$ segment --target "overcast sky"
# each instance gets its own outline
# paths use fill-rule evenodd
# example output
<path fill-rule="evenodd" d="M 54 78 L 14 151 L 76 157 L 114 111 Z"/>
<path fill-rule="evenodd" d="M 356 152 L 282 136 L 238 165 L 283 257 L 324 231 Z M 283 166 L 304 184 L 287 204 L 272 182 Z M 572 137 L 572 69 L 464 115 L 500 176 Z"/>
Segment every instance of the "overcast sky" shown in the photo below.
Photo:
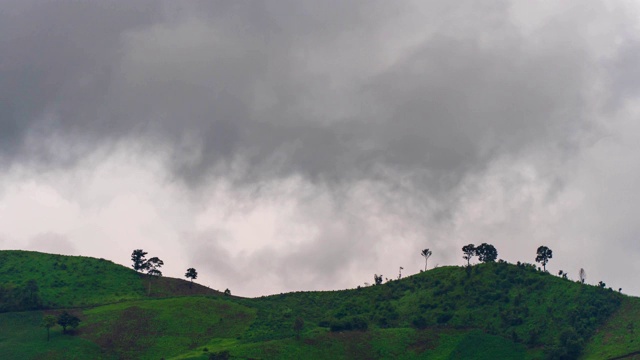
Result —
<path fill-rule="evenodd" d="M 198 269 L 200 283 L 247 297 L 290 291 L 351 288 L 373 281 L 374 272 L 395 279 L 401 265 L 406 276 L 423 268 L 422 248 L 433 250 L 428 266 L 463 265 L 461 246 L 491 242 L 506 262 L 534 262 L 537 246 L 546 245 L 554 251 L 548 267 L 553 274 L 564 269 L 574 281 L 583 267 L 591 284 L 601 281 L 628 294 L 639 295 L 640 207 L 640 5 L 634 1 L 284 1 L 54 1 L 0 0 L 0 249 L 21 249 L 105 258 L 129 267 L 131 250 L 140 248 L 164 260 L 164 276 L 183 277 L 188 266 Z"/>

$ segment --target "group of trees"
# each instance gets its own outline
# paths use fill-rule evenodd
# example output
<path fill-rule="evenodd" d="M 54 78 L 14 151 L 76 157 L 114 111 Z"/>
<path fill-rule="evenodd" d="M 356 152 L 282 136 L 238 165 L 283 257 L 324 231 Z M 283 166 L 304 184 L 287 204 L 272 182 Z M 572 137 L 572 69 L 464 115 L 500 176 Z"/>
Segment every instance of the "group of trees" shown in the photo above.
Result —
<path fill-rule="evenodd" d="M 56 325 L 60 325 L 63 329 L 63 335 L 68 333 L 67 328 L 75 329 L 81 321 L 79 318 L 65 311 L 56 316 L 52 315 L 45 315 L 42 321 L 41 326 L 47 328 L 47 341 L 51 340 L 50 339 L 50 329 Z"/>
<path fill-rule="evenodd" d="M 153 257 L 149 259 L 145 259 L 148 253 L 141 249 L 137 249 L 132 252 L 131 259 L 133 263 L 132 267 L 138 272 L 142 272 L 146 271 L 148 275 L 157 276 L 162 276 L 162 273 L 159 269 L 165 264 L 162 260 L 157 257 Z"/>
<path fill-rule="evenodd" d="M 42 308 L 42 301 L 39 290 L 39 287 L 36 281 L 32 279 L 28 281 L 22 286 L 17 286 L 13 284 L 0 284 L 0 312 L 17 311 L 34 310 Z"/>
<path fill-rule="evenodd" d="M 142 272 L 146 271 L 148 275 L 157 277 L 161 277 L 162 273 L 159 269 L 164 265 L 163 261 L 157 257 L 153 257 L 149 259 L 145 259 L 148 253 L 141 249 L 137 249 L 132 252 L 131 259 L 133 263 L 132 267 L 138 272 Z M 151 278 L 149 278 L 148 289 L 148 296 L 151 292 Z"/>
<path fill-rule="evenodd" d="M 478 258 L 478 260 L 484 263 L 489 262 L 494 262 L 497 258 L 498 253 L 496 249 L 492 244 L 483 243 L 477 247 L 473 244 L 469 244 L 462 247 L 463 254 L 463 259 L 467 260 L 467 266 L 470 266 L 470 262 L 476 255 Z"/>
<path fill-rule="evenodd" d="M 141 273 L 146 271 L 148 275 L 155 276 L 162 276 L 162 273 L 159 269 L 165 264 L 162 260 L 157 257 L 153 257 L 149 259 L 145 259 L 148 253 L 141 249 L 137 249 L 132 252 L 131 257 L 133 264 L 132 266 L 134 270 Z M 191 280 L 190 284 L 190 288 L 192 288 L 193 280 L 197 279 L 198 274 L 195 268 L 188 268 L 185 274 L 185 277 Z M 151 278 L 149 284 L 149 293 L 150 295 Z"/>
<path fill-rule="evenodd" d="M 484 263 L 496 261 L 498 254 L 497 249 L 492 245 L 487 243 L 483 243 L 478 246 L 471 244 L 466 245 L 462 247 L 463 259 L 467 261 L 467 267 L 470 267 L 471 261 L 474 257 L 478 257 L 479 261 Z M 546 266 L 553 256 L 553 252 L 548 246 L 539 246 L 537 249 L 535 261 L 541 264 L 544 272 L 546 272 Z M 428 260 L 433 253 L 429 248 L 421 250 L 420 254 L 425 260 L 425 271 L 427 270 Z M 383 281 L 383 275 L 374 274 L 374 285 L 380 285 Z M 580 282 L 584 284 L 586 277 L 586 273 L 584 269 L 580 269 L 579 276 Z M 566 279 L 568 274 L 561 269 L 558 274 L 558 275 Z M 598 285 L 603 288 L 605 283 L 601 281 Z M 398 278 L 399 280 L 401 277 L 401 272 Z M 365 283 L 365 287 L 370 284 Z M 401 271 L 404 268 L 400 267 Z"/>
<path fill-rule="evenodd" d="M 497 259 L 498 253 L 496 249 L 492 244 L 483 243 L 477 247 L 473 244 L 469 244 L 462 247 L 463 259 L 467 261 L 467 266 L 470 266 L 470 261 L 477 256 L 479 261 L 484 263 L 489 262 L 493 262 Z M 540 246 L 537 250 L 537 255 L 535 261 L 541 263 L 543 266 L 545 272 L 546 270 L 546 265 L 552 257 L 552 250 L 545 246 Z M 428 248 L 421 251 L 421 255 L 425 258 L 425 272 L 427 269 L 427 264 L 428 258 L 433 254 Z"/>

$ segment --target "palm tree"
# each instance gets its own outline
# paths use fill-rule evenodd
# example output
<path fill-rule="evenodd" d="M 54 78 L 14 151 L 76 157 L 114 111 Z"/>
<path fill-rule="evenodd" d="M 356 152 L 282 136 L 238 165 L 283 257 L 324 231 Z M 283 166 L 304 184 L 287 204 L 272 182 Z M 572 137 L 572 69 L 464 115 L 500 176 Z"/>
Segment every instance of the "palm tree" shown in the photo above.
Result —
<path fill-rule="evenodd" d="M 422 250 L 421 254 L 425 259 L 425 272 L 427 269 L 428 259 L 432 254 L 432 250 L 431 252 L 428 248 L 423 250 Z"/>

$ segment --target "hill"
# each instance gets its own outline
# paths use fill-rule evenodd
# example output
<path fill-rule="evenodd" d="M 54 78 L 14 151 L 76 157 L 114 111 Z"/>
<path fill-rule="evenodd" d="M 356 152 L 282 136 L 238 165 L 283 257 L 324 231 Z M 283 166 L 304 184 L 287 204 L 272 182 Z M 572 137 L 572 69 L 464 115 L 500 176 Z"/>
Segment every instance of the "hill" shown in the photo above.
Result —
<path fill-rule="evenodd" d="M 4 358 L 93 359 L 203 359 L 225 358 L 226 354 L 238 359 L 387 359 L 563 359 L 586 358 L 603 359 L 630 354 L 640 350 L 634 327 L 640 316 L 640 299 L 628 297 L 608 289 L 578 283 L 542 272 L 528 264 L 489 263 L 466 267 L 441 267 L 381 285 L 341 291 L 299 292 L 256 298 L 240 298 L 229 296 L 177 279 L 142 276 L 132 270 L 102 259 L 63 256 L 21 251 L 0 251 L 0 287 L 5 300 L 0 317 L 0 352 Z M 65 309 L 83 320 L 72 336 L 63 335 L 60 328 L 54 328 L 49 343 L 40 322 L 45 314 L 58 314 Z M 305 324 L 299 333 L 293 328 L 297 318 Z"/>
<path fill-rule="evenodd" d="M 180 279 L 150 277 L 104 259 L 76 256 L 55 255 L 29 251 L 10 250 L 0 252 L 0 312 L 45 308 L 70 308 L 81 307 L 154 297 L 201 294 L 220 295 L 220 293 L 197 284 L 190 288 L 189 283 Z M 154 287 L 149 292 L 149 283 Z"/>

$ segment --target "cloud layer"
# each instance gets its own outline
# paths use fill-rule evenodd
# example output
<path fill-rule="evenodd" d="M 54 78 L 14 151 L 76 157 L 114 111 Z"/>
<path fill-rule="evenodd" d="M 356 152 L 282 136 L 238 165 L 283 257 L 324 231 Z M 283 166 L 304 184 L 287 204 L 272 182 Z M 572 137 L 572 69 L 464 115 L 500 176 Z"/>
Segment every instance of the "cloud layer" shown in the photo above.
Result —
<path fill-rule="evenodd" d="M 0 214 L 12 221 L 0 230 L 0 245 L 108 257 L 125 264 L 131 247 L 153 248 L 175 258 L 172 276 L 181 276 L 181 267 L 199 266 L 212 281 L 248 295 L 288 290 L 345 287 L 368 281 L 373 273 L 394 274 L 399 266 L 419 268 L 421 248 L 431 247 L 435 264 L 461 264 L 459 247 L 470 242 L 493 242 L 507 261 L 533 261 L 535 248 L 543 243 L 555 250 L 559 269 L 593 266 L 597 275 L 637 292 L 628 275 L 633 265 L 600 257 L 605 247 L 624 258 L 639 230 L 631 217 L 633 180 L 638 176 L 634 133 L 637 108 L 638 7 L 632 2 L 540 2 L 535 4 L 504 1 L 354 2 L 215 2 L 183 4 L 152 1 L 90 3 L 6 1 L 0 19 L 0 67 Z"/>

